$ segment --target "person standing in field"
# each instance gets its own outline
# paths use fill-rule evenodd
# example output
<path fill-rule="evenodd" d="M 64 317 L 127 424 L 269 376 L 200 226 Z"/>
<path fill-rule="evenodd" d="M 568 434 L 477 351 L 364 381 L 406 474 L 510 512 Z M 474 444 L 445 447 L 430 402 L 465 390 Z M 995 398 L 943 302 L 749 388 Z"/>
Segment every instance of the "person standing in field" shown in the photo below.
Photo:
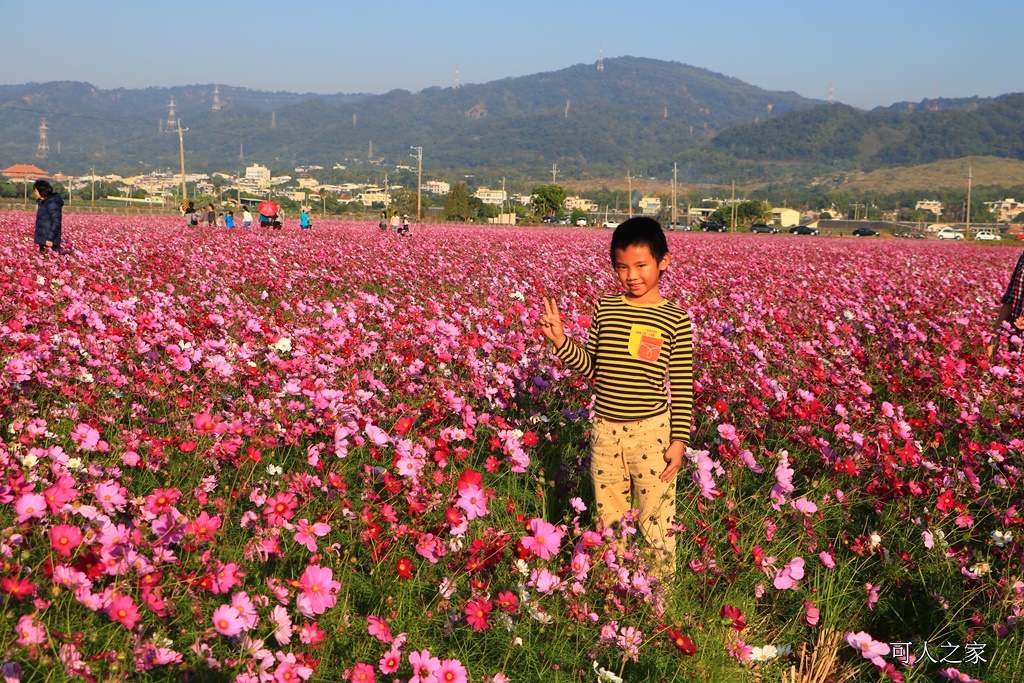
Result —
<path fill-rule="evenodd" d="M 995 335 L 989 344 L 987 350 L 987 356 L 991 360 L 998 346 L 1004 322 L 1009 323 L 1011 334 L 1024 339 L 1024 253 L 1022 253 L 1017 262 L 1012 274 L 1007 288 L 1001 300 L 1001 307 L 995 322 Z M 1015 343 L 1010 346 L 1011 350 L 1016 350 L 1020 348 L 1020 343 Z"/>
<path fill-rule="evenodd" d="M 207 207 L 205 217 L 207 227 L 213 227 L 215 224 L 215 207 L 211 202 Z"/>
<path fill-rule="evenodd" d="M 409 227 L 410 223 L 408 215 L 402 215 L 402 224 L 400 234 L 409 234 Z"/>
<path fill-rule="evenodd" d="M 390 225 L 393 232 L 398 233 L 400 226 L 400 217 L 397 210 L 391 215 L 391 221 Z"/>
<path fill-rule="evenodd" d="M 34 182 L 34 189 L 38 203 L 34 234 L 34 241 L 39 247 L 41 254 L 48 247 L 56 252 L 61 253 L 63 197 L 55 192 L 48 181 L 41 179 Z"/>
<path fill-rule="evenodd" d="M 667 242 L 659 222 L 647 217 L 633 217 L 616 228 L 612 238 L 610 252 L 612 266 L 625 293 L 606 296 L 598 300 L 587 344 L 582 346 L 565 335 L 556 299 L 545 298 L 541 329 L 554 348 L 555 355 L 584 376 L 594 380 L 596 397 L 590 470 L 600 524 L 610 527 L 632 508 L 630 497 L 635 498 L 640 530 L 652 555 L 652 572 L 663 579 L 675 573 L 675 538 L 668 533 L 676 513 L 676 478 L 689 442 L 693 408 L 692 327 L 687 312 L 661 295 L 658 281 L 670 263 Z M 671 406 L 668 400 L 668 387 L 671 391 Z"/>
<path fill-rule="evenodd" d="M 311 228 L 311 225 L 309 219 L 308 207 L 303 207 L 300 216 L 300 229 L 306 230 Z"/>
<path fill-rule="evenodd" d="M 197 212 L 194 206 L 194 202 L 188 201 L 187 205 L 183 202 L 181 210 L 186 222 L 186 224 L 192 227 L 196 227 L 197 223 Z"/>
<path fill-rule="evenodd" d="M 233 211 L 229 211 L 224 217 L 224 221 L 226 228 L 232 229 L 235 228 L 234 218 Z"/>
<path fill-rule="evenodd" d="M 243 211 L 243 227 L 247 228 L 251 227 L 253 220 L 252 214 L 246 206 Z"/>

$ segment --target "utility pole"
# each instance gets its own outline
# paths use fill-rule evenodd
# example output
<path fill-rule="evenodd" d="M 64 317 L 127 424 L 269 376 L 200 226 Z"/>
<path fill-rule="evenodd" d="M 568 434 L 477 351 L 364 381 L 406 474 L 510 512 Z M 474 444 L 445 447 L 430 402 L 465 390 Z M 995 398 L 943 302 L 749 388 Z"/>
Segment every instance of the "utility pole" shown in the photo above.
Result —
<path fill-rule="evenodd" d="M 552 184 L 556 184 L 557 168 L 557 164 L 552 164 Z"/>
<path fill-rule="evenodd" d="M 632 196 L 631 183 L 632 177 L 630 172 L 627 172 L 628 194 L 628 207 L 627 212 L 631 218 L 633 213 L 632 208 Z"/>
<path fill-rule="evenodd" d="M 91 184 L 91 208 L 94 208 L 95 202 L 95 172 L 93 167 L 90 174 Z"/>
<path fill-rule="evenodd" d="M 422 183 L 422 164 L 423 146 L 413 146 L 409 148 L 417 151 L 416 155 L 409 155 L 418 158 L 418 169 L 417 192 L 417 221 L 421 221 L 421 205 Z"/>
<path fill-rule="evenodd" d="M 734 233 L 736 229 L 736 214 L 735 191 L 735 179 L 732 182 L 731 215 L 731 219 L 730 232 Z"/>
<path fill-rule="evenodd" d="M 501 214 L 505 214 L 506 200 L 506 188 L 505 190 L 506 183 L 506 179 L 503 175 L 502 180 L 502 195 Z"/>
<path fill-rule="evenodd" d="M 677 200 L 676 190 L 677 176 L 677 163 L 673 163 L 672 204 L 672 218 L 673 230 L 678 229 L 677 214 L 677 210 L 676 206 Z"/>
<path fill-rule="evenodd" d="M 970 240 L 970 220 L 971 200 L 972 178 L 972 169 L 969 165 L 968 182 L 967 204 L 966 209 L 966 223 L 965 240 Z"/>
<path fill-rule="evenodd" d="M 180 123 L 180 120 L 176 120 L 176 125 L 179 136 L 180 158 L 181 172 L 182 201 L 187 207 L 187 191 L 186 186 L 185 163 L 183 140 L 183 130 Z"/>

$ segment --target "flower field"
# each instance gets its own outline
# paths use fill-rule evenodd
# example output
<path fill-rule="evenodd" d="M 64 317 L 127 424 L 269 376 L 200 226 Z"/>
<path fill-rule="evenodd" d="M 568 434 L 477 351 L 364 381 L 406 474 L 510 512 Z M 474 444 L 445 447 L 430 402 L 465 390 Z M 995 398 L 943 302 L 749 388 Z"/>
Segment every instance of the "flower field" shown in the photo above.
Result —
<path fill-rule="evenodd" d="M 0 213 L 0 640 L 5 674 L 27 681 L 397 681 L 416 683 L 564 681 L 709 681 L 1018 680 L 1024 671 L 1024 517 L 1024 362 L 1004 345 L 990 364 L 983 348 L 1018 250 L 957 244 L 759 236 L 669 234 L 672 262 L 661 291 L 688 310 L 695 324 L 695 429 L 680 479 L 677 524 L 679 572 L 664 583 L 650 575 L 633 520 L 597 529 L 588 480 L 590 387 L 554 359 L 537 327 L 543 295 L 557 296 L 569 335 L 585 339 L 593 302 L 616 287 L 608 261 L 609 231 L 428 225 L 404 239 L 366 223 L 318 222 L 312 231 L 192 230 L 169 218 L 65 216 L 72 255 L 39 254 L 30 241 L 32 215 Z"/>

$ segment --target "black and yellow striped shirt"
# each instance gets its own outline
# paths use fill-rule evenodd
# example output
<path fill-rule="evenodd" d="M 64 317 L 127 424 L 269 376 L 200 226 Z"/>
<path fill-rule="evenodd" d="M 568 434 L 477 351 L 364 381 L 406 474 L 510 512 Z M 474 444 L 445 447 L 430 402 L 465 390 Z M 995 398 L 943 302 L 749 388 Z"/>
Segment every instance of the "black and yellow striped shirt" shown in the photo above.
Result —
<path fill-rule="evenodd" d="M 671 438 L 689 444 L 693 405 L 693 362 L 692 326 L 687 313 L 668 299 L 656 305 L 633 305 L 620 295 L 606 296 L 598 302 L 586 347 L 569 340 L 555 351 L 556 355 L 577 371 L 595 381 L 596 414 L 609 420 L 628 421 L 649 418 L 663 413 L 669 408 L 668 391 L 665 381 L 667 375 L 671 394 Z"/>

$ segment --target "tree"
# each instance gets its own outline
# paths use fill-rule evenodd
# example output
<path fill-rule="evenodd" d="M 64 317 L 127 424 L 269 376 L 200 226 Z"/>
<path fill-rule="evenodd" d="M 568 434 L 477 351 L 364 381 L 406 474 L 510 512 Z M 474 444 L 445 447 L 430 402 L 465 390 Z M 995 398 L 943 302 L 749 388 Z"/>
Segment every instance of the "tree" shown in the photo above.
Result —
<path fill-rule="evenodd" d="M 444 218 L 447 220 L 463 222 L 471 218 L 469 203 L 469 196 L 465 182 L 458 182 L 455 186 L 451 188 L 444 205 Z"/>
<path fill-rule="evenodd" d="M 1019 223 L 1024 222 L 1024 212 L 1023 212 L 1016 215 L 1013 220 L 1014 223 Z"/>
<path fill-rule="evenodd" d="M 581 209 L 577 208 L 572 211 L 571 218 L 571 225 L 577 225 L 577 221 L 580 219 L 588 220 L 587 214 Z"/>
<path fill-rule="evenodd" d="M 401 215 L 407 215 L 415 217 L 417 204 L 417 194 L 415 190 L 407 189 L 402 189 L 392 192 L 392 201 L 395 208 Z"/>
<path fill-rule="evenodd" d="M 559 216 L 563 213 L 564 207 L 564 202 L 567 196 L 565 189 L 560 186 L 555 184 L 543 185 L 534 187 L 531 193 L 531 204 L 536 215 L 543 216 L 552 215 Z"/>

